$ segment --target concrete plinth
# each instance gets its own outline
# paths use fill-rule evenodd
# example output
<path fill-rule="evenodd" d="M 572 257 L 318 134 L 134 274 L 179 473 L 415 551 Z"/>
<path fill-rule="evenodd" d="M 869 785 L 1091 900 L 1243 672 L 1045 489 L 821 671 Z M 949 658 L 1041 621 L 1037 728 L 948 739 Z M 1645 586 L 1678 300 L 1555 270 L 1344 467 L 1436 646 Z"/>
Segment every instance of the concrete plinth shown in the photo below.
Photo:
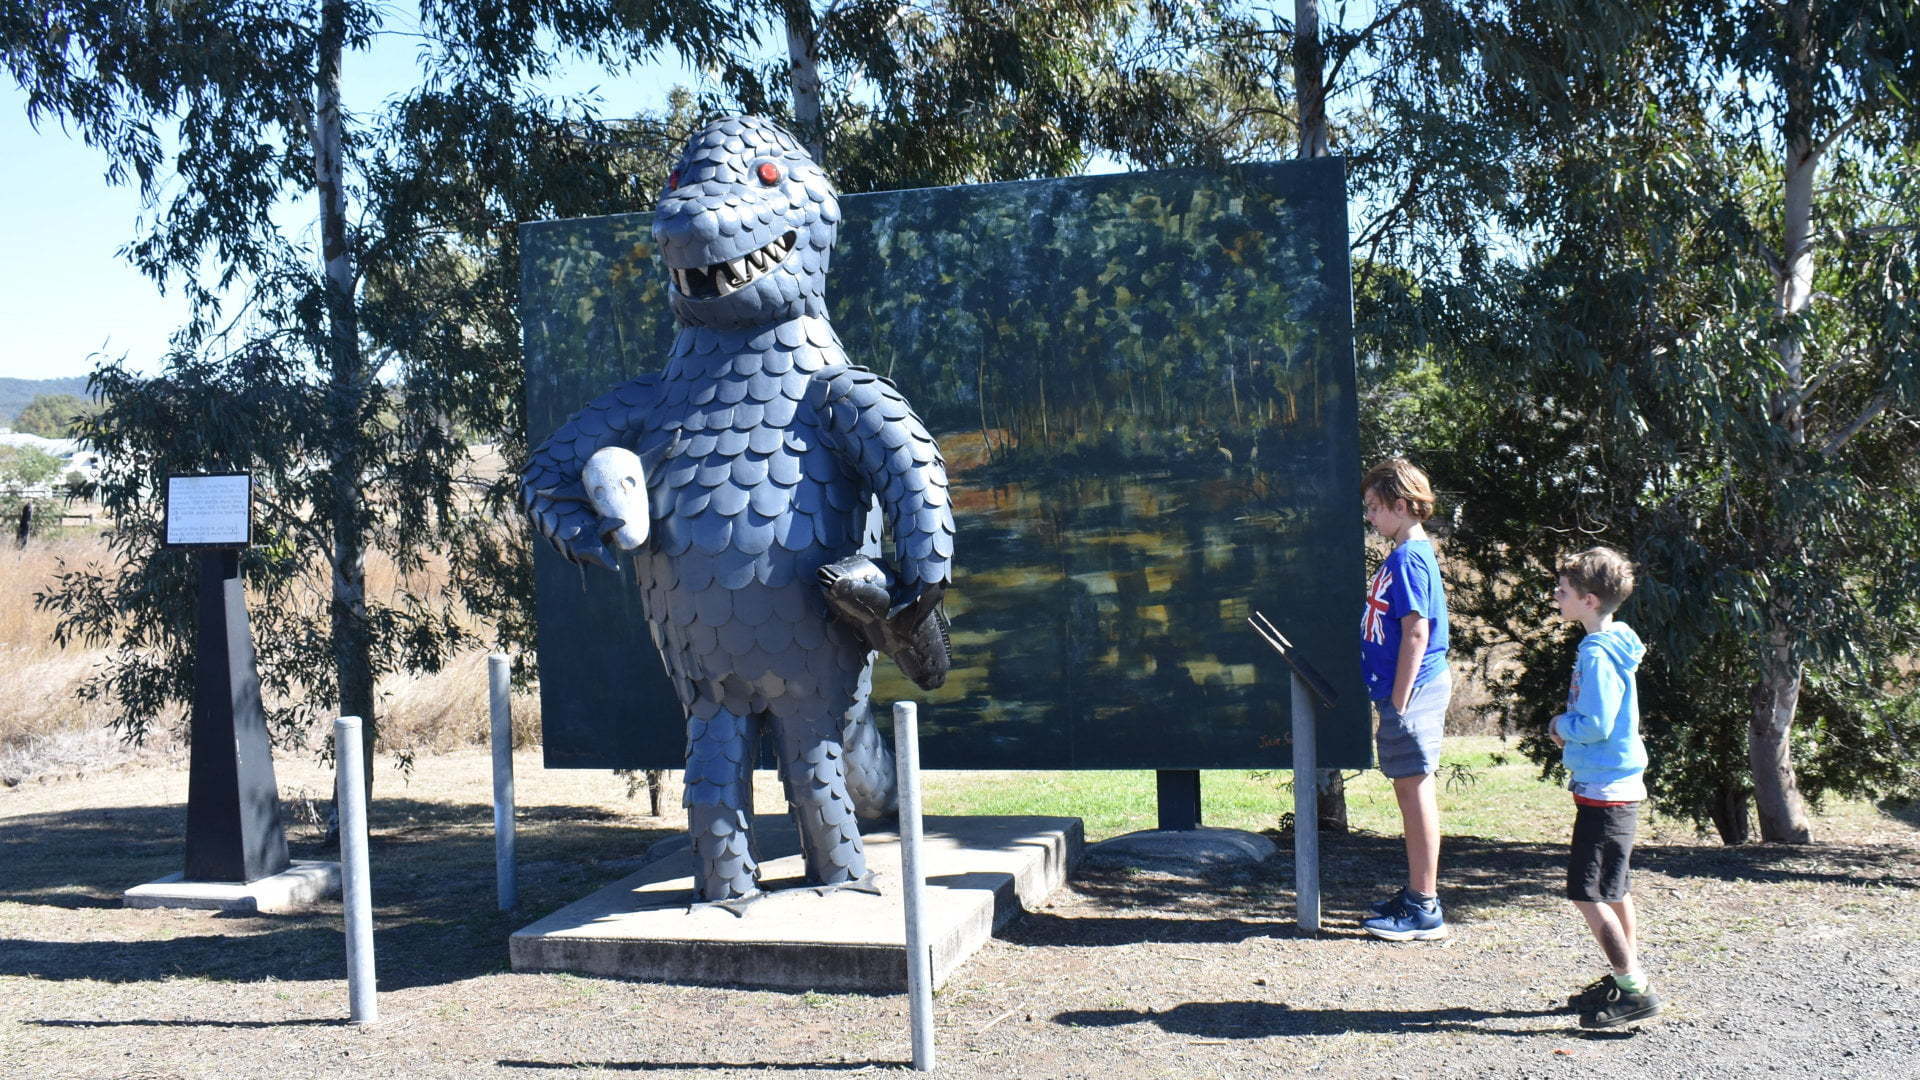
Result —
<path fill-rule="evenodd" d="M 1151 830 L 1128 833 L 1091 846 L 1085 855 L 1091 864 L 1131 865 L 1149 869 L 1188 873 L 1257 865 L 1276 854 L 1277 848 L 1270 838 L 1244 830 L 1203 827 L 1189 830 Z"/>
<path fill-rule="evenodd" d="M 152 908 L 165 907 L 229 911 L 241 913 L 276 914 L 304 912 L 340 895 L 340 868 L 338 863 L 295 859 L 287 870 L 248 883 L 185 881 L 181 872 L 126 890 L 122 902 L 130 908 Z"/>
<path fill-rule="evenodd" d="M 822 894 L 805 886 L 796 833 L 785 816 L 755 818 L 764 881 L 773 891 L 745 906 L 742 916 L 711 905 L 693 908 L 693 857 L 683 838 L 644 868 L 511 935 L 510 956 L 515 971 L 564 971 L 666 982 L 797 990 L 900 992 L 905 988 L 906 962 L 898 835 L 886 831 L 864 836 L 869 868 L 875 872 L 881 896 L 844 889 Z M 1081 822 L 1073 817 L 929 817 L 924 819 L 927 935 L 932 944 L 932 978 L 937 987 L 1000 926 L 1021 911 L 1035 908 L 1064 881 L 1083 844 Z"/>

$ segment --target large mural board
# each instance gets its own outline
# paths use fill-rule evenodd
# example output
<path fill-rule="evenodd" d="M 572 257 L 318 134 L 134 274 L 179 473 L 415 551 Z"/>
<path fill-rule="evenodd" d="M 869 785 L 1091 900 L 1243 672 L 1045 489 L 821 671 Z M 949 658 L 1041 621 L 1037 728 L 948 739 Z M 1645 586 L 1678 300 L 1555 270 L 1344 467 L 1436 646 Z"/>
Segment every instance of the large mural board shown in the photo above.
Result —
<path fill-rule="evenodd" d="M 1369 716 L 1359 674 L 1357 632 L 1364 578 L 1343 164 L 1327 159 L 1212 171 L 1192 169 L 847 196 L 827 292 L 834 325 L 853 360 L 895 379 L 941 441 L 954 489 L 953 671 L 940 691 L 919 692 L 883 658 L 876 667 L 875 705 L 921 700 L 922 757 L 928 768 L 1037 769 L 1289 767 L 1287 667 L 1244 623 L 1255 608 L 1273 618 L 1342 694 L 1316 726 L 1322 763 L 1350 769 L 1370 764 Z M 525 224 L 521 230 L 529 430 L 535 442 L 608 387 L 661 365 L 674 328 L 646 214 Z M 631 576 L 572 566 L 541 544 L 535 558 L 544 744 L 549 767 L 678 768 L 685 726 L 650 641 Z"/>

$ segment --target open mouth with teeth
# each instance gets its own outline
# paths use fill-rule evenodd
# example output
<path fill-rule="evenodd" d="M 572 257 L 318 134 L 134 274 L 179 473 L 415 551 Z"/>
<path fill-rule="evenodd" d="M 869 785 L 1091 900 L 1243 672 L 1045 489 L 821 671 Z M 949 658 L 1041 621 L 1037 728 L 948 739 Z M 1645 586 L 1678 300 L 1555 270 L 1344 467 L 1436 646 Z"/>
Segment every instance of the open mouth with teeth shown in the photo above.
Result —
<path fill-rule="evenodd" d="M 672 268 L 671 273 L 675 285 L 681 294 L 693 299 L 711 299 L 725 296 L 748 285 L 776 267 L 791 253 L 797 241 L 797 233 L 791 231 L 762 247 L 739 257 L 712 264 L 704 268 Z"/>

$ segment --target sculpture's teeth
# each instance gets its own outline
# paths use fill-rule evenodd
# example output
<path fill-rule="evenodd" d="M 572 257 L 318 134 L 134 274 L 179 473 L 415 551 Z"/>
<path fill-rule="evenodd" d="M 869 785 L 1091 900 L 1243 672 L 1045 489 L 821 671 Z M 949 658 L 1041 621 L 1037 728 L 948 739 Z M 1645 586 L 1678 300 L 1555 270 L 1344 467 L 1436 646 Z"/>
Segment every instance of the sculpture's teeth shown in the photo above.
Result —
<path fill-rule="evenodd" d="M 730 294 L 753 282 L 763 273 L 784 261 L 797 244 L 796 234 L 789 231 L 760 248 L 735 258 L 722 260 L 703 268 L 670 269 L 671 280 L 682 294 L 697 299 L 710 299 Z M 711 295 L 702 295 L 710 284 L 712 290 Z"/>

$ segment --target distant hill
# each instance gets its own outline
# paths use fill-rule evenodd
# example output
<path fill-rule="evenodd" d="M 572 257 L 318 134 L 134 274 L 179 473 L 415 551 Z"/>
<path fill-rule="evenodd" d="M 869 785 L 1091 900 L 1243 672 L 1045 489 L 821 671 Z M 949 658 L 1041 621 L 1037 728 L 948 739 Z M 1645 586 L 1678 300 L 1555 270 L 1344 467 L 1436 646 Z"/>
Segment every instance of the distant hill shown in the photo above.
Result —
<path fill-rule="evenodd" d="M 0 377 L 0 426 L 8 426 L 24 407 L 36 397 L 48 394 L 69 394 L 85 397 L 87 393 L 87 376 L 70 377 L 38 380 Z"/>

